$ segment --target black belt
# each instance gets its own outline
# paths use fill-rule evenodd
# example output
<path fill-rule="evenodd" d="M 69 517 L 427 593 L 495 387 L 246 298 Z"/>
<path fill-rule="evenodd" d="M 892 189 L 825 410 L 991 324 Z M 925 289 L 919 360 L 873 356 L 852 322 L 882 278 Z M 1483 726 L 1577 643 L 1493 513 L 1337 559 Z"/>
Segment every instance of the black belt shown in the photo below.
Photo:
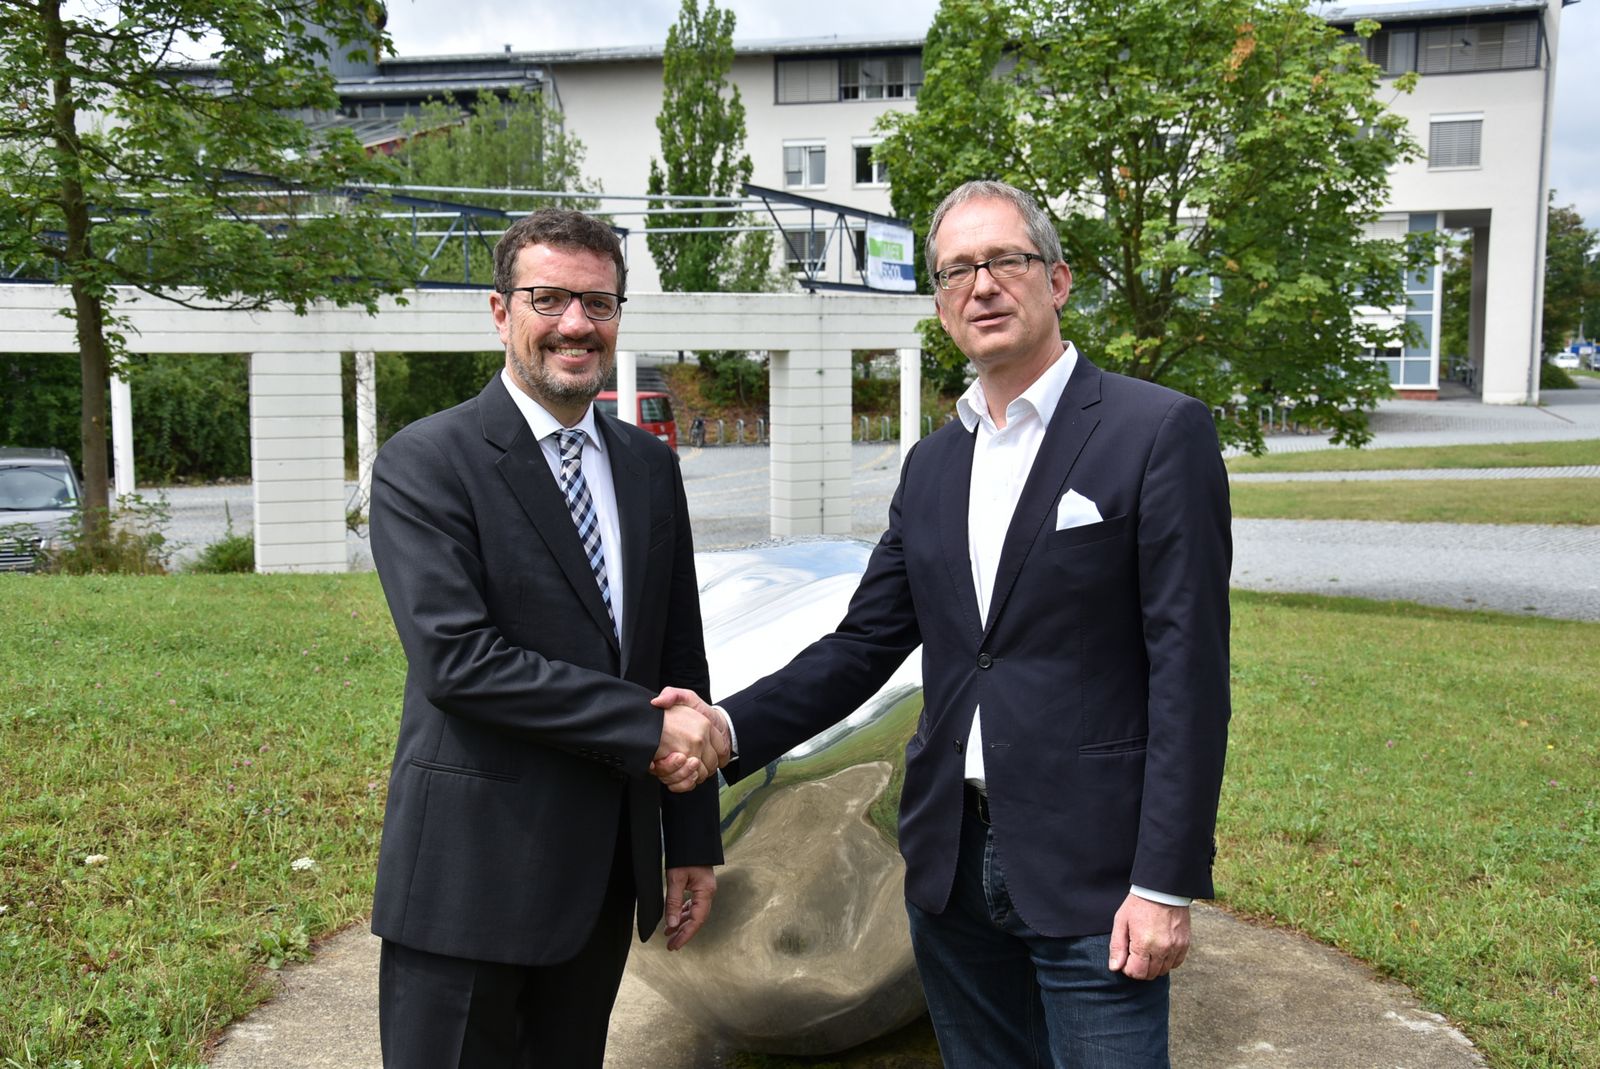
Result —
<path fill-rule="evenodd" d="M 983 824 L 988 825 L 992 823 L 990 815 L 989 802 L 986 794 L 970 783 L 964 783 L 964 800 L 965 808 L 979 819 Z"/>

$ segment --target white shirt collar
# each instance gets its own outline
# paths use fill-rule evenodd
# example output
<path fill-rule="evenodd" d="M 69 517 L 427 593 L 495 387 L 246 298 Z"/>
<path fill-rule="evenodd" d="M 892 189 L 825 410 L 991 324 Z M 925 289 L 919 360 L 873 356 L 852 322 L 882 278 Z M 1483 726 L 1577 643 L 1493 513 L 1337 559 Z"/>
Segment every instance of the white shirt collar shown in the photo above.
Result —
<path fill-rule="evenodd" d="M 566 427 L 539 403 L 519 388 L 512 379 L 508 370 L 503 368 L 501 372 L 502 381 L 535 437 L 540 442 Z M 583 416 L 573 429 L 581 430 L 587 438 L 587 445 L 604 453 L 604 443 L 596 424 L 594 407 L 592 403 L 585 409 Z"/>
<path fill-rule="evenodd" d="M 1007 425 L 1011 424 L 1026 409 L 1036 413 L 1042 425 L 1048 427 L 1056 407 L 1075 366 L 1078 354 L 1072 342 L 1065 341 L 1063 354 L 1055 361 L 1018 397 L 1007 407 Z M 982 422 L 992 431 L 994 427 L 981 381 L 975 379 L 957 401 L 957 413 L 967 431 L 972 431 Z"/>

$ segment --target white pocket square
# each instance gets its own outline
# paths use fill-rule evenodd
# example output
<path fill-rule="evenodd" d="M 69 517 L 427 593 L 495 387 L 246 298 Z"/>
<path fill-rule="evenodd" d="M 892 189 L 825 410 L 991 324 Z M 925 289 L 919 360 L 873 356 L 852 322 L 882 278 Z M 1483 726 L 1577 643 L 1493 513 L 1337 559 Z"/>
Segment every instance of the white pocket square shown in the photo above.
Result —
<path fill-rule="evenodd" d="M 1061 530 L 1101 522 L 1102 517 L 1095 503 L 1074 490 L 1069 489 L 1059 500 L 1055 530 Z"/>

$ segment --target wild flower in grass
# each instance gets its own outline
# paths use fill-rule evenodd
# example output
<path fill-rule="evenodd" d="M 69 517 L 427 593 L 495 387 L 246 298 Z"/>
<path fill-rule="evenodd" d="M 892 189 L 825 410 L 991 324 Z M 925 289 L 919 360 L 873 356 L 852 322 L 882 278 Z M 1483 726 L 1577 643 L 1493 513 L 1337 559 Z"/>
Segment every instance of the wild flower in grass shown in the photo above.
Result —
<path fill-rule="evenodd" d="M 103 864 L 109 861 L 109 856 L 102 854 L 90 854 L 85 857 L 83 863 L 87 866 L 95 866 Z"/>
<path fill-rule="evenodd" d="M 315 868 L 317 863 L 311 857 L 300 857 L 291 862 L 291 869 L 295 871 L 309 871 Z"/>
<path fill-rule="evenodd" d="M 8 911 L 9 907 L 4 904 L 0 904 L 0 915 L 2 915 Z"/>
<path fill-rule="evenodd" d="M 1395 747 L 1396 743 L 1394 739 L 1387 740 L 1385 745 L 1387 749 L 1392 749 Z"/>

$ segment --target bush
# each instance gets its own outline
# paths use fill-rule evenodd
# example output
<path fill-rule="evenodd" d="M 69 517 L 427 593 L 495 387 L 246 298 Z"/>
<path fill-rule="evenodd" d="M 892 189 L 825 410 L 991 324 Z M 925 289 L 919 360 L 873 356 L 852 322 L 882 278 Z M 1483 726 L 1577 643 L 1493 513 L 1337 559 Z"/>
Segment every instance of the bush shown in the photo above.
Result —
<path fill-rule="evenodd" d="M 248 477 L 251 473 L 249 411 L 249 364 L 247 354 L 202 355 L 176 354 L 131 357 L 127 371 L 132 407 L 136 462 L 141 483 Z"/>
<path fill-rule="evenodd" d="M 107 574 L 134 575 L 165 575 L 171 553 L 163 529 L 169 519 L 170 511 L 164 499 L 148 501 L 137 494 L 119 499 L 117 507 L 98 510 L 102 513 L 92 534 L 85 534 L 81 508 L 74 518 L 73 534 L 65 547 L 47 550 L 42 554 L 40 571 L 49 574 L 72 575 Z"/>
<path fill-rule="evenodd" d="M 1559 389 L 1578 389 L 1577 384 L 1567 371 L 1547 361 L 1541 361 L 1540 390 Z"/>
<path fill-rule="evenodd" d="M 187 565 L 186 571 L 199 574 L 254 573 L 255 568 L 253 534 L 240 534 L 235 532 L 231 518 L 231 511 L 225 502 L 224 507 L 226 526 L 223 538 L 206 546 L 194 560 Z"/>

